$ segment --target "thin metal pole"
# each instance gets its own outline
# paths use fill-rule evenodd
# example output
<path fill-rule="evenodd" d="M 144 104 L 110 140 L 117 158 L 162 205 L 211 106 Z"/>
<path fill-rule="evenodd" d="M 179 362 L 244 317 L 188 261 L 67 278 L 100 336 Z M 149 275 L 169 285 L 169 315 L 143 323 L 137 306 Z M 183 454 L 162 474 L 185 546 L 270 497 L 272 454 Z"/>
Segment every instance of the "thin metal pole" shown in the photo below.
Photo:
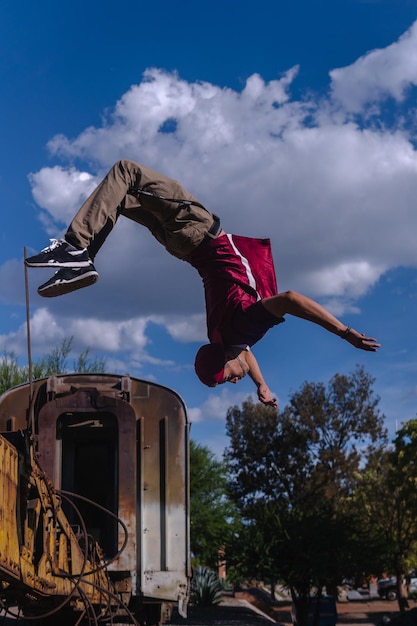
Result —
<path fill-rule="evenodd" d="M 27 267 L 25 262 L 24 264 L 25 278 L 25 285 L 26 307 L 26 315 L 27 337 L 28 363 L 29 382 L 30 392 L 30 403 L 32 403 L 33 395 L 33 375 L 32 366 L 31 345 L 30 322 L 29 298 L 28 277 L 28 272 Z M 26 247 L 24 247 L 24 261 L 26 261 Z"/>

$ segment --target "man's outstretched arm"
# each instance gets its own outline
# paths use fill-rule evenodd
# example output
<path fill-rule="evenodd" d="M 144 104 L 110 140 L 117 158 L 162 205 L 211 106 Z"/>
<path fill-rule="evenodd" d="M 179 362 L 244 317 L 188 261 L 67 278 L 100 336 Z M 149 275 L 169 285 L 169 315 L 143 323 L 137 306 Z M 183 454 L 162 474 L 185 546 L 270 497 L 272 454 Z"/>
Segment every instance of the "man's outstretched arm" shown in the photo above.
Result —
<path fill-rule="evenodd" d="M 380 345 L 374 338 L 368 337 L 347 326 L 340 321 L 322 306 L 313 300 L 295 291 L 289 291 L 267 298 L 263 299 L 262 303 L 269 312 L 278 317 L 288 314 L 301 318 L 316 324 L 326 329 L 326 330 L 343 338 L 357 348 L 369 351 L 377 351 Z"/>
<path fill-rule="evenodd" d="M 251 350 L 249 350 L 244 352 L 246 362 L 249 368 L 248 374 L 255 384 L 257 388 L 257 393 L 259 401 L 264 404 L 276 408 L 278 405 L 277 398 L 272 396 L 269 388 L 266 384 L 257 361 Z"/>

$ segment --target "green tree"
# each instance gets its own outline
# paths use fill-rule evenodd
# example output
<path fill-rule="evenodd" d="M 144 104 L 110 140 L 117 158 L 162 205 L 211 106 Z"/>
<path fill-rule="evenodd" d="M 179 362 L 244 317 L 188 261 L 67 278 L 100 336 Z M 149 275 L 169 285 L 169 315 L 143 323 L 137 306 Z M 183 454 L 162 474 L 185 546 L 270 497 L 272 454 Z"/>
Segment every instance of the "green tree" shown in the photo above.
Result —
<path fill-rule="evenodd" d="M 246 524 L 247 535 L 245 556 L 249 565 L 257 568 L 261 562 L 264 571 L 272 580 L 278 577 L 288 585 L 298 606 L 300 623 L 306 618 L 310 593 L 313 588 L 333 590 L 350 568 L 364 567 L 370 538 L 364 530 L 358 531 L 358 516 L 351 504 L 359 470 L 365 459 L 379 453 L 386 440 L 383 418 L 378 409 L 378 399 L 373 396 L 372 385 L 374 381 L 361 367 L 348 376 L 335 375 L 326 387 L 320 383 L 305 383 L 299 391 L 293 394 L 288 405 L 281 414 L 271 408 L 254 404 L 249 398 L 241 407 L 230 407 L 227 416 L 227 431 L 231 442 L 224 456 L 231 474 L 230 489 Z M 245 547 L 241 543 L 238 548 L 241 555 Z"/>
<path fill-rule="evenodd" d="M 33 369 L 35 378 L 40 378 L 45 376 L 49 376 L 53 374 L 61 374 L 68 373 L 70 370 L 68 363 L 68 357 L 71 351 L 73 342 L 73 337 L 63 339 L 62 343 L 52 349 L 53 350 L 38 361 L 34 363 Z M 93 358 L 92 360 L 89 356 L 89 347 L 73 361 L 71 371 L 78 372 L 104 372 L 106 367 L 105 359 Z"/>
<path fill-rule="evenodd" d="M 73 362 L 73 370 L 76 372 L 82 372 L 97 373 L 106 371 L 106 362 L 104 358 L 93 357 L 93 360 L 90 356 L 90 349 L 88 348 L 82 352 L 78 355 L 77 359 Z"/>
<path fill-rule="evenodd" d="M 12 387 L 28 381 L 28 368 L 19 366 L 16 355 L 12 352 L 5 351 L 0 361 L 0 394 Z"/>
<path fill-rule="evenodd" d="M 191 440 L 190 445 L 190 507 L 191 533 L 191 548 L 194 564 L 216 568 L 219 562 L 219 550 L 223 550 L 228 543 L 235 529 L 236 519 L 236 509 L 227 496 L 227 472 L 224 462 L 218 460 L 208 447 L 198 444 Z"/>
<path fill-rule="evenodd" d="M 54 374 L 61 374 L 69 372 L 68 358 L 72 348 L 73 338 L 63 340 L 61 344 L 53 348 L 51 352 L 32 364 L 32 374 L 34 379 L 42 378 Z M 3 393 L 12 387 L 29 381 L 29 369 L 27 365 L 23 366 L 19 365 L 17 357 L 14 352 L 4 351 L 2 358 L 0 360 L 0 393 Z M 105 359 L 96 358 L 92 359 L 89 356 L 89 349 L 85 349 L 77 358 L 73 363 L 72 371 L 79 372 L 102 372 L 106 371 L 106 364 Z"/>
<path fill-rule="evenodd" d="M 417 419 L 413 419 L 404 424 L 397 433 L 392 446 L 379 456 L 371 459 L 362 473 L 356 497 L 358 505 L 363 512 L 366 523 L 383 539 L 383 547 L 381 554 L 385 570 L 396 575 L 397 581 L 397 596 L 400 612 L 408 608 L 407 591 L 403 581 L 408 571 L 417 566 Z"/>

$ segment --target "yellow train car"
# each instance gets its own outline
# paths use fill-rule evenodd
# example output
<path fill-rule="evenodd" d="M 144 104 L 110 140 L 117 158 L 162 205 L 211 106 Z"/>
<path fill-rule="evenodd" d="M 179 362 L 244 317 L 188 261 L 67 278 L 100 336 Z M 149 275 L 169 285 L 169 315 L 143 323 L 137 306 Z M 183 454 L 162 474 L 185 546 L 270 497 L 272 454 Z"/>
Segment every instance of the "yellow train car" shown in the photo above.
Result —
<path fill-rule="evenodd" d="M 189 540 L 189 425 L 186 408 L 181 398 L 171 389 L 133 377 L 108 374 L 68 374 L 52 376 L 10 389 L 0 397 L 0 608 L 12 615 L 18 610 L 23 616 L 48 623 L 49 618 L 61 624 L 87 623 L 105 621 L 152 625 L 167 622 L 174 604 L 185 616 L 191 572 Z"/>

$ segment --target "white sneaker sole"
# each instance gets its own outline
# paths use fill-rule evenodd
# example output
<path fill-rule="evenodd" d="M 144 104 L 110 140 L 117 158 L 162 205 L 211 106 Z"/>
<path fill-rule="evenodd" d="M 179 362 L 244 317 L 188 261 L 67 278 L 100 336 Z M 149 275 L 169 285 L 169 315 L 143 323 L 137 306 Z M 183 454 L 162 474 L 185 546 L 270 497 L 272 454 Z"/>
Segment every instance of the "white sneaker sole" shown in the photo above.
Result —
<path fill-rule="evenodd" d="M 70 281 L 59 281 L 43 288 L 39 287 L 38 290 L 38 294 L 43 297 L 57 297 L 91 285 L 97 282 L 99 278 L 98 272 L 93 272 L 89 274 L 83 274 L 80 278 Z"/>
<path fill-rule="evenodd" d="M 65 262 L 60 262 L 53 260 L 46 262 L 31 262 L 26 259 L 25 264 L 29 267 L 40 268 L 44 267 L 57 268 L 82 268 L 87 267 L 91 264 L 91 260 L 80 261 L 72 260 Z"/>

